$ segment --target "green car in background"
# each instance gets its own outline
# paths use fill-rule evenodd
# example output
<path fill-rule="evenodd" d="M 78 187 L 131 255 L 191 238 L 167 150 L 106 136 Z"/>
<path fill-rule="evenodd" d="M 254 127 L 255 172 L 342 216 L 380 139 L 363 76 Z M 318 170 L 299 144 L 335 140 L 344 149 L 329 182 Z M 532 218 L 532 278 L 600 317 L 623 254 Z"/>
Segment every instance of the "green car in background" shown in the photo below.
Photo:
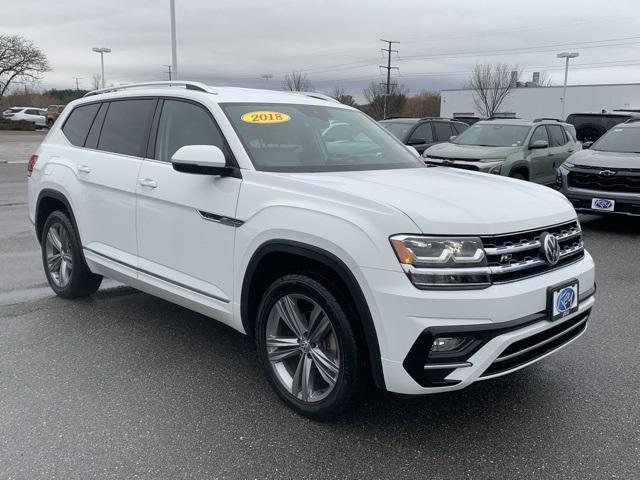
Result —
<path fill-rule="evenodd" d="M 556 169 L 574 152 L 582 149 L 581 143 L 577 141 L 574 126 L 555 119 L 541 119 L 529 120 L 497 118 L 480 121 L 471 126 L 457 137 L 452 137 L 449 142 L 432 146 L 423 152 L 423 159 L 427 165 L 459 168 L 507 176 L 550 186 L 555 186 Z"/>

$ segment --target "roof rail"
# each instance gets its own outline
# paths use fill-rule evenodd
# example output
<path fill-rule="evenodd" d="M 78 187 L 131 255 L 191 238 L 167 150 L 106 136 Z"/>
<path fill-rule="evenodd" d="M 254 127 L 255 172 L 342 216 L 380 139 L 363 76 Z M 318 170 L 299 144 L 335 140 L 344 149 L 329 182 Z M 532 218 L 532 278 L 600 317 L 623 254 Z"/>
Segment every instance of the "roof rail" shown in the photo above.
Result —
<path fill-rule="evenodd" d="M 548 117 L 540 117 L 542 118 L 537 118 L 532 121 L 535 123 L 537 123 L 543 121 L 554 121 L 564 123 L 561 119 L 554 118 Z"/>
<path fill-rule="evenodd" d="M 112 92 L 130 89 L 150 87 L 169 86 L 178 86 L 185 87 L 186 89 L 199 91 L 216 94 L 216 92 L 206 85 L 200 82 L 188 81 L 180 81 L 177 80 L 173 81 L 159 81 L 139 83 L 135 83 L 111 87 L 91 91 L 85 94 L 84 97 L 92 96 L 103 93 Z"/>
<path fill-rule="evenodd" d="M 635 123 L 640 122 L 640 117 L 634 117 L 630 118 L 624 122 L 625 124 L 628 123 Z"/>
<path fill-rule="evenodd" d="M 337 100 L 325 94 L 315 92 L 299 91 L 294 91 L 290 93 L 294 93 L 298 94 L 317 99 L 328 101 L 335 103 L 342 103 Z"/>
<path fill-rule="evenodd" d="M 487 120 L 507 120 L 520 119 L 520 117 L 514 117 L 490 116 L 492 117 L 488 117 L 480 120 L 486 121 Z"/>
<path fill-rule="evenodd" d="M 423 117 L 419 119 L 422 120 L 451 120 L 451 118 L 445 117 Z"/>

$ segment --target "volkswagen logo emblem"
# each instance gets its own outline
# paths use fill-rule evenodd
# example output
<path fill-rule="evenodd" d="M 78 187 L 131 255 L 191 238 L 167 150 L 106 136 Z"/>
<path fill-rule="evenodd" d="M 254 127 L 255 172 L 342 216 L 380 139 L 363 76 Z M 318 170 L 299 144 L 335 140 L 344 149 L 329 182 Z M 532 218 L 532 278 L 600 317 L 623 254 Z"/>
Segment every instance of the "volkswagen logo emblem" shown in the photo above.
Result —
<path fill-rule="evenodd" d="M 549 266 L 553 266 L 557 264 L 560 258 L 560 247 L 556 236 L 548 232 L 543 232 L 540 237 L 541 249 L 541 253 L 544 260 Z"/>
<path fill-rule="evenodd" d="M 607 177 L 611 177 L 616 175 L 616 171 L 607 169 L 603 170 L 601 170 L 599 171 L 599 175 Z"/>

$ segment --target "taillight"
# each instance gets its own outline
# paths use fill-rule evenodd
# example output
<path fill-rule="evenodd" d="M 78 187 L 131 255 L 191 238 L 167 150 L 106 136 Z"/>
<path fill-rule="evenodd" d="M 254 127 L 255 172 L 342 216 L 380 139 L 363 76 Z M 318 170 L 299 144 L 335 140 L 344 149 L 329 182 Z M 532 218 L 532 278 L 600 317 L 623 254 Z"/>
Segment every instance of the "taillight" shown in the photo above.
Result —
<path fill-rule="evenodd" d="M 31 176 L 33 169 L 38 159 L 38 155 L 32 155 L 27 165 L 27 176 Z"/>

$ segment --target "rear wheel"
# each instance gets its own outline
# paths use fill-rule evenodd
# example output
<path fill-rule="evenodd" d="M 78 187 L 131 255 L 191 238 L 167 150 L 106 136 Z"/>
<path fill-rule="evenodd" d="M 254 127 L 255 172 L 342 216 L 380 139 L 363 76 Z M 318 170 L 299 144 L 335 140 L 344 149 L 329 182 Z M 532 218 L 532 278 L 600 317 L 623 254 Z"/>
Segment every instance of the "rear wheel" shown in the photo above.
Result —
<path fill-rule="evenodd" d="M 280 277 L 264 292 L 258 312 L 257 325 L 257 335 L 260 360 L 274 389 L 287 405 L 303 415 L 316 420 L 325 420 L 336 416 L 353 404 L 357 397 L 363 378 L 361 366 L 361 354 L 348 315 L 349 309 L 342 305 L 327 283 L 307 275 L 293 274 Z"/>
<path fill-rule="evenodd" d="M 51 119 L 48 119 L 46 123 L 47 127 L 47 128 L 51 129 L 54 123 L 55 122 Z"/>
<path fill-rule="evenodd" d="M 83 257 L 79 240 L 72 223 L 66 213 L 61 211 L 54 211 L 49 216 L 44 224 L 41 243 L 43 264 L 48 282 L 56 294 L 65 298 L 75 298 L 90 295 L 98 289 L 103 278 L 89 271 Z"/>

